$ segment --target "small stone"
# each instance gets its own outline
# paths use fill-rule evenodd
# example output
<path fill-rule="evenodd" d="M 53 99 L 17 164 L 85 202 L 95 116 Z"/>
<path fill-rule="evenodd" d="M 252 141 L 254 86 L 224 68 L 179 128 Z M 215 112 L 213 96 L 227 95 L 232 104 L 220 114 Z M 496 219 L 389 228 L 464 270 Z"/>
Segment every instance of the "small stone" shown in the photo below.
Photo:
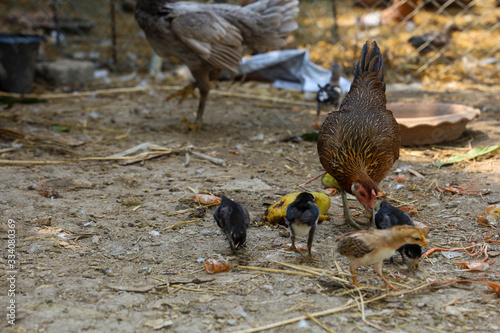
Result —
<path fill-rule="evenodd" d="M 231 326 L 236 326 L 237 324 L 237 320 L 233 318 L 227 320 L 227 324 Z"/>
<path fill-rule="evenodd" d="M 38 75 L 39 75 L 49 82 L 58 85 L 81 83 L 90 81 L 94 79 L 94 74 L 95 66 L 92 62 L 86 61 L 79 61 L 63 59 L 63 60 L 40 62 L 42 63 L 37 64 L 36 71 Z"/>

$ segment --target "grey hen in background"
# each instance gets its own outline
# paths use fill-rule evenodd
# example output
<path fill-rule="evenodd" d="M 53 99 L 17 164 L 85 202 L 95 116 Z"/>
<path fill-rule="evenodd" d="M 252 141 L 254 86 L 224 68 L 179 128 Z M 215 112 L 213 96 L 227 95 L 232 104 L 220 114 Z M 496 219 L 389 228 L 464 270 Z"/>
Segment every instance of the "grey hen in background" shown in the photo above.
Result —
<path fill-rule="evenodd" d="M 222 69 L 235 72 L 243 53 L 244 45 L 251 46 L 261 46 L 279 47 L 286 44 L 286 37 L 298 27 L 295 19 L 299 11 L 298 0 L 261 0 L 243 7 L 237 5 L 221 4 L 205 4 L 193 2 L 176 2 L 161 0 L 138 0 L 135 10 L 135 17 L 139 25 L 145 33 L 149 43 L 156 53 L 163 57 L 173 56 L 188 66 L 196 82 L 188 86 L 179 93 L 185 97 L 192 93 L 194 88 L 198 87 L 200 94 L 200 100 L 195 124 L 188 126 L 192 129 L 199 129 L 202 124 L 203 113 L 210 88 L 210 77 L 217 75 Z"/>
<path fill-rule="evenodd" d="M 420 55 L 425 55 L 432 51 L 438 51 L 447 45 L 451 42 L 453 32 L 463 30 L 454 24 L 446 26 L 443 31 L 437 32 L 432 32 L 419 36 L 411 37 L 408 41 L 414 48 L 418 50 Z"/>
<path fill-rule="evenodd" d="M 320 124 L 318 123 L 321 110 L 329 112 L 333 110 L 338 110 L 341 101 L 342 91 L 340 85 L 341 67 L 339 63 L 333 63 L 331 69 L 331 78 L 329 83 L 324 86 L 318 85 L 319 89 L 316 96 L 317 108 L 317 113 L 315 122 L 313 126 L 320 129 Z"/>

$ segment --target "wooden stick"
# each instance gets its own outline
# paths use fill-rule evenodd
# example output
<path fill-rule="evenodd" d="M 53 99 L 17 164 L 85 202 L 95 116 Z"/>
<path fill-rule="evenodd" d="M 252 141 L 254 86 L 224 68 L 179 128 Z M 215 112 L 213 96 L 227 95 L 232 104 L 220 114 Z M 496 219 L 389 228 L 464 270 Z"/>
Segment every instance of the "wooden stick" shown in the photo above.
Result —
<path fill-rule="evenodd" d="M 294 318 L 258 327 L 254 328 L 247 329 L 235 332 L 236 333 L 248 333 L 259 332 L 283 326 L 294 323 L 307 318 L 306 316 L 299 316 Z M 391 293 L 387 293 L 377 297 L 364 301 L 364 304 L 368 304 L 388 297 L 392 297 L 410 293 L 416 291 L 423 289 L 431 285 L 430 281 L 425 283 L 410 290 Z M 351 298 L 345 305 L 330 309 L 315 313 L 309 314 L 314 317 L 318 317 L 340 312 L 359 306 Z"/>

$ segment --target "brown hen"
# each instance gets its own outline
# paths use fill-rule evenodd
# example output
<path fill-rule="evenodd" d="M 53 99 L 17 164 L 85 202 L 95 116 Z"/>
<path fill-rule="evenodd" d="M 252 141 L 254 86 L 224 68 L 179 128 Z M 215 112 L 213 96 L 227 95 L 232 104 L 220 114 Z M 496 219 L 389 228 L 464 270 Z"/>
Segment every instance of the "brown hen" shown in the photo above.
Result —
<path fill-rule="evenodd" d="M 341 193 L 343 204 L 345 221 L 354 227 L 361 229 L 359 224 L 373 224 L 373 208 L 374 202 L 377 197 L 379 183 L 386 177 L 395 161 L 399 158 L 399 150 L 401 138 L 399 126 L 390 110 L 386 110 L 386 103 L 383 58 L 375 41 L 371 44 L 367 42 L 363 48 L 362 55 L 355 69 L 353 82 L 338 111 L 333 111 L 329 113 L 323 124 L 319 134 L 317 146 L 321 164 L 324 168 L 337 182 L 336 186 Z M 363 223 L 354 220 L 350 211 L 345 192 L 355 195 L 358 200 L 365 208 L 370 219 L 369 223 Z"/>
<path fill-rule="evenodd" d="M 139 25 L 145 33 L 148 41 L 157 54 L 163 57 L 173 56 L 188 66 L 196 82 L 183 90 L 184 99 L 197 86 L 200 92 L 200 97 L 195 126 L 189 126 L 194 130 L 201 127 L 203 114 L 210 87 L 210 78 L 222 70 L 235 71 L 243 54 L 244 45 L 253 46 L 269 46 L 276 47 L 285 45 L 287 36 L 298 27 L 295 21 L 298 11 L 298 0 L 261 0 L 243 7 L 237 5 L 221 4 L 206 4 L 194 2 L 174 2 L 170 0 L 138 0 L 135 10 L 135 17 Z"/>

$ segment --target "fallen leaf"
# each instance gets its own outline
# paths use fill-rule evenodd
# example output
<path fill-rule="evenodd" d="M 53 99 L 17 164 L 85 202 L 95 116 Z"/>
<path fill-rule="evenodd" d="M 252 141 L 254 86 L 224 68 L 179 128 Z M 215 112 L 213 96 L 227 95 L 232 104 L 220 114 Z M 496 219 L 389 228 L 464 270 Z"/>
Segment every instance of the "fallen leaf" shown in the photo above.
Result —
<path fill-rule="evenodd" d="M 483 216 L 478 216 L 478 224 L 482 226 L 491 226 L 487 218 Z"/>
<path fill-rule="evenodd" d="M 476 147 L 469 151 L 464 155 L 454 155 L 445 161 L 441 162 L 437 162 L 436 165 L 439 169 L 440 168 L 444 165 L 453 164 L 457 162 L 458 162 L 475 158 L 495 151 L 499 149 L 500 149 L 500 145 L 496 145 L 494 146 L 480 147 Z"/>
<path fill-rule="evenodd" d="M 464 269 L 468 269 L 472 271 L 485 271 L 489 269 L 490 265 L 487 263 L 479 261 L 474 261 L 476 262 L 468 262 L 456 263 L 454 264 Z"/>

